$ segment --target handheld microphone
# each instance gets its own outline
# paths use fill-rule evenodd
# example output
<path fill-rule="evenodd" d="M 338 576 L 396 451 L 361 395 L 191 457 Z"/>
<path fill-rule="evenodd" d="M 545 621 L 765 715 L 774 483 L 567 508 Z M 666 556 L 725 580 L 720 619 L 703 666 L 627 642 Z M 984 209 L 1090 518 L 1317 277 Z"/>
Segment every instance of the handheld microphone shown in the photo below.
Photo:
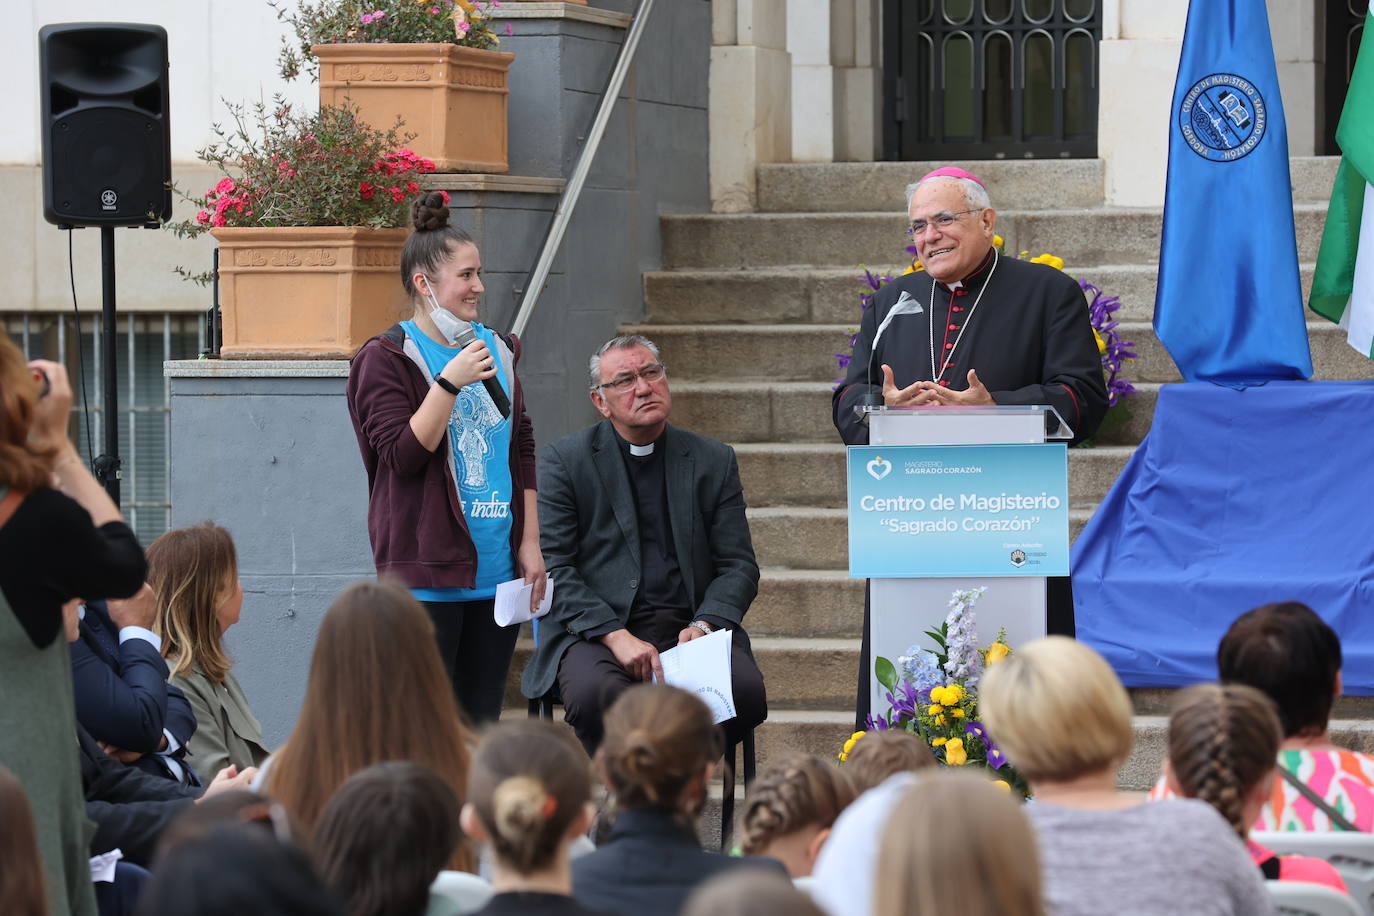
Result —
<path fill-rule="evenodd" d="M 880 406 L 884 403 L 881 390 L 873 391 L 872 374 L 873 361 L 882 336 L 895 317 L 907 314 L 919 314 L 924 311 L 923 306 L 906 292 L 902 291 L 897 302 L 889 311 L 877 328 L 871 346 L 866 371 L 866 381 L 867 387 L 862 406 Z"/>
<path fill-rule="evenodd" d="M 482 380 L 484 387 L 503 419 L 509 417 L 511 412 L 511 404 L 498 379 L 494 376 Z M 462 322 L 462 326 L 457 335 L 456 344 L 460 349 L 479 339 L 474 328 L 470 322 Z"/>

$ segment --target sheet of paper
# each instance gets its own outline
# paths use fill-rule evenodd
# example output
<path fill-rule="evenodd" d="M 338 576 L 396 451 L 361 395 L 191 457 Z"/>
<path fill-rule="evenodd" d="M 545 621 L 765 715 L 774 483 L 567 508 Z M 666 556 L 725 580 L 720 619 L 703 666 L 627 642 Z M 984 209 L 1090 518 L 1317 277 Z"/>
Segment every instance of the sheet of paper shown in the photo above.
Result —
<path fill-rule="evenodd" d="M 733 694 L 731 654 L 732 650 L 732 630 L 721 629 L 677 646 L 660 654 L 665 683 L 697 694 L 711 709 L 715 723 L 719 723 L 735 717 L 736 711 Z"/>
<path fill-rule="evenodd" d="M 112 883 L 115 879 L 116 864 L 124 857 L 121 850 L 117 848 L 97 856 L 90 857 L 89 861 L 93 882 Z"/>
<path fill-rule="evenodd" d="M 494 620 L 500 627 L 516 625 L 545 615 L 550 608 L 554 588 L 551 576 L 546 575 L 545 592 L 542 600 L 536 612 L 531 614 L 530 605 L 533 586 L 525 583 L 523 579 L 517 579 L 498 584 L 494 604 Z"/>

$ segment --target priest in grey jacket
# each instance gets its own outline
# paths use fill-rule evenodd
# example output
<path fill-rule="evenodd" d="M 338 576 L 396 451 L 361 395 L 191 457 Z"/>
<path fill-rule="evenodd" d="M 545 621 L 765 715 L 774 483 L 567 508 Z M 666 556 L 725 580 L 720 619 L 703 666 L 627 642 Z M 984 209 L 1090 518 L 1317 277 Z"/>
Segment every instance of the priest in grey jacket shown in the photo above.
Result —
<path fill-rule="evenodd" d="M 538 459 L 538 503 L 542 550 L 554 583 L 552 609 L 536 626 L 536 650 L 522 677 L 524 695 L 538 699 L 556 685 L 567 719 L 590 754 L 602 738 L 602 713 L 628 686 L 662 675 L 659 653 L 722 628 L 732 630 L 732 679 L 737 717 L 724 723 L 727 740 L 737 739 L 766 718 L 767 706 L 762 678 L 741 622 L 758 589 L 759 572 L 752 546 L 736 458 L 729 445 L 667 424 L 672 398 L 657 346 L 641 336 L 622 336 L 605 343 L 590 360 L 591 401 L 606 420 L 545 446 Z"/>

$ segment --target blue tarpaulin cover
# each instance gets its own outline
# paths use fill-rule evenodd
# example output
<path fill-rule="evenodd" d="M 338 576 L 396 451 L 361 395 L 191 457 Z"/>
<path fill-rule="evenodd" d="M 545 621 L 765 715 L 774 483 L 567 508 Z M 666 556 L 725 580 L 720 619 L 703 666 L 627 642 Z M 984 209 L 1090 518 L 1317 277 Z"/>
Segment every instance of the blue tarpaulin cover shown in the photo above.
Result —
<path fill-rule="evenodd" d="M 1374 382 L 1354 381 L 1274 382 L 1240 391 L 1203 382 L 1162 386 L 1152 428 L 1074 546 L 1071 562 L 1077 635 L 1107 658 L 1127 686 L 1177 687 L 1215 678 L 1215 645 L 1235 617 L 1253 607 L 1285 599 L 1305 602 L 1334 627 L 1343 642 L 1345 693 L 1374 696 Z"/>

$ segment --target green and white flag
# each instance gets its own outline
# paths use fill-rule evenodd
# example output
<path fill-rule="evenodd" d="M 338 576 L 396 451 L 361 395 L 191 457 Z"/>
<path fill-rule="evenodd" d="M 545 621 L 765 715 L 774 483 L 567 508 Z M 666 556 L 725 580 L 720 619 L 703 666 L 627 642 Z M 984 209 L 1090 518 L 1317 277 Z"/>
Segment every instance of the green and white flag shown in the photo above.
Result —
<path fill-rule="evenodd" d="M 1374 73 L 1374 47 L 1370 53 L 1358 56 L 1336 135 L 1342 154 L 1326 219 L 1309 304 L 1312 311 L 1344 327 L 1352 347 L 1374 360 L 1374 183 Z M 1374 35 L 1374 11 L 1367 15 L 1365 35 Z M 1371 229 L 1361 245 L 1361 227 L 1367 225 Z"/>

